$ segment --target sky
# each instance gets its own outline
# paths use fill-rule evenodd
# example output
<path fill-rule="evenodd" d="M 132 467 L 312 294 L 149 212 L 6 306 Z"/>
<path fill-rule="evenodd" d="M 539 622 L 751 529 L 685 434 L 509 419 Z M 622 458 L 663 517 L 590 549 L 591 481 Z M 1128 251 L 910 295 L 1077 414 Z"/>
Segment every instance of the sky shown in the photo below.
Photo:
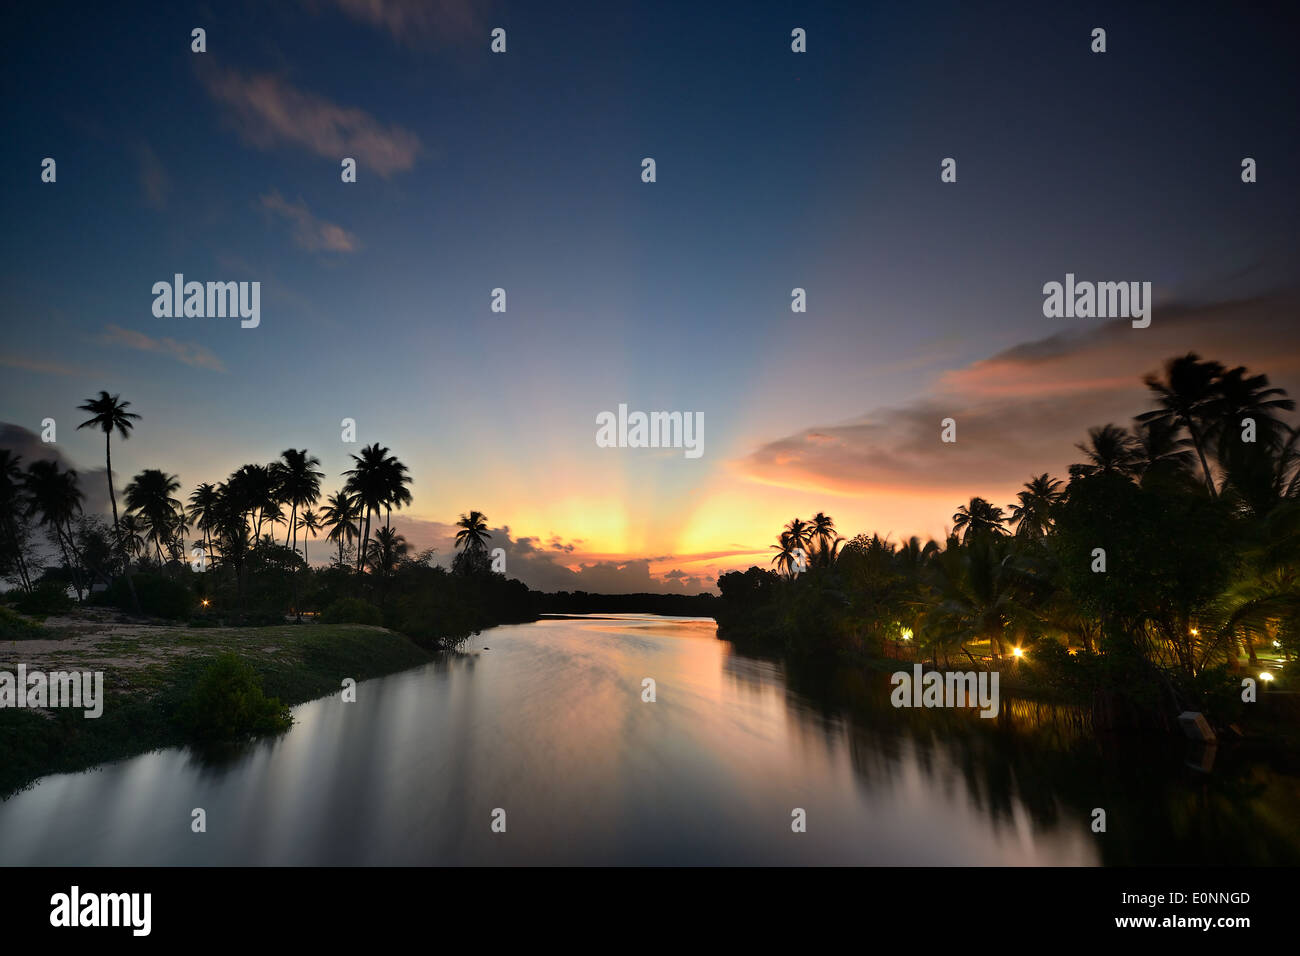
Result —
<path fill-rule="evenodd" d="M 179 474 L 185 491 L 294 446 L 319 455 L 330 493 L 362 444 L 381 442 L 412 469 L 414 503 L 393 521 L 412 544 L 450 558 L 452 522 L 472 508 L 486 513 L 512 573 L 536 587 L 611 591 L 712 590 L 719 571 L 769 563 L 776 534 L 793 517 L 829 512 L 842 535 L 942 536 L 958 506 L 976 494 L 1005 505 L 1032 474 L 1064 474 L 1089 426 L 1129 420 L 1149 406 L 1141 376 L 1187 350 L 1260 371 L 1300 394 L 1300 198 L 1290 166 L 1300 149 L 1292 33 L 1280 27 L 1285 7 L 1072 4 L 470 3 L 465 0 L 286 0 L 282 3 L 165 4 L 153 10 L 50 3 L 3 12 L 3 245 L 0 257 L 0 439 L 29 457 L 58 456 L 87 476 L 87 508 L 103 507 L 103 437 L 77 428 L 80 403 L 104 388 L 144 417 L 113 455 L 118 488 L 143 467 Z M 1151 282 L 1153 322 L 1043 316 L 1043 286 L 1070 273 L 1082 280 Z M 261 320 L 154 316 L 152 287 L 179 272 L 188 280 L 260 282 Z M 703 415 L 703 450 L 598 447 L 596 416 L 619 407 Z M 58 423 L 53 446 L 37 439 L 45 417 Z M 357 159 L 356 183 L 341 182 L 342 158 Z M 1258 181 L 1242 183 L 1242 158 L 1256 159 Z M 957 442 L 939 441 L 945 417 L 957 421 Z M 807 312 L 791 312 L 792 289 L 806 290 Z M 1106 29 L 1106 52 L 1091 52 L 1093 28 Z M 356 444 L 342 442 L 342 419 L 356 420 Z M 506 53 L 490 51 L 493 29 L 506 30 Z M 946 157 L 956 159 L 957 182 L 940 181 Z M 806 31 L 807 53 L 791 51 L 793 29 Z M 193 28 L 206 30 L 206 53 L 191 50 Z M 42 182 L 43 158 L 56 159 L 56 182 Z M 506 289 L 506 312 L 491 311 L 494 288 Z M 643 158 L 655 159 L 656 181 L 642 182 Z"/>

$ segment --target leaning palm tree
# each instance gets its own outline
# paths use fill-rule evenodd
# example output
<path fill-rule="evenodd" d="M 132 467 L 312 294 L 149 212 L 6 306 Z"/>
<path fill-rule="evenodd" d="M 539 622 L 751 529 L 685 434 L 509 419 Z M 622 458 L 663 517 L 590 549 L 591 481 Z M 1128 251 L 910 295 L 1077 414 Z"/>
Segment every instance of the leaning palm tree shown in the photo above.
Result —
<path fill-rule="evenodd" d="M 1145 375 L 1144 382 L 1157 397 L 1158 408 L 1136 416 L 1140 424 L 1158 421 L 1187 430 L 1201 464 L 1207 488 L 1212 497 L 1217 495 L 1206 454 L 1207 433 L 1220 418 L 1221 404 L 1218 385 L 1225 368 L 1218 362 L 1203 361 L 1194 352 L 1167 362 L 1163 379 L 1153 374 Z"/>
<path fill-rule="evenodd" d="M 343 491 L 338 491 L 326 499 L 326 505 L 322 512 L 322 527 L 328 528 L 327 541 L 336 542 L 339 550 L 338 562 L 341 567 L 344 562 L 344 544 L 349 544 L 359 536 L 360 532 L 357 521 L 360 515 L 360 506 L 357 500 Z"/>
<path fill-rule="evenodd" d="M 156 469 L 146 469 L 134 477 L 126 490 L 127 509 L 142 516 L 148 524 L 149 530 L 148 538 L 152 540 L 160 564 L 166 563 L 162 551 L 162 543 L 169 538 L 178 520 L 177 515 L 182 503 L 173 495 L 181 489 L 178 477 Z"/>
<path fill-rule="evenodd" d="M 134 426 L 133 421 L 142 418 L 139 414 L 127 412 L 130 402 L 120 400 L 120 395 L 111 395 L 105 391 L 101 391 L 98 398 L 86 400 L 78 409 L 91 413 L 92 417 L 78 426 L 78 430 L 89 427 L 99 428 L 105 435 L 106 461 L 106 472 L 114 523 L 114 534 L 116 539 L 119 532 L 119 519 L 113 482 L 113 473 L 111 461 L 111 435 L 115 429 L 123 440 L 129 439 L 130 433 Z"/>
<path fill-rule="evenodd" d="M 1019 536 L 1037 539 L 1043 538 L 1051 528 L 1051 511 L 1064 496 L 1060 489 L 1062 482 L 1045 473 L 1025 483 L 1024 488 L 1017 496 L 1019 503 L 1010 505 L 1011 510 L 1010 521 Z"/>
<path fill-rule="evenodd" d="M 776 564 L 779 572 L 790 578 L 795 576 L 795 569 L 798 563 L 796 553 L 797 547 L 794 543 L 794 539 L 789 531 L 782 531 L 778 538 L 778 544 L 769 546 L 778 552 L 773 558 L 771 563 Z"/>
<path fill-rule="evenodd" d="M 40 525 L 50 528 L 61 550 L 79 600 L 82 596 L 82 587 L 78 569 L 79 564 L 72 528 L 72 519 L 80 512 L 83 495 L 78 486 L 76 470 L 61 471 L 55 460 L 41 460 L 29 464 L 24 480 L 29 502 L 28 515 L 40 514 Z"/>
<path fill-rule="evenodd" d="M 1006 519 L 1002 509 L 979 497 L 973 497 L 967 505 L 960 506 L 953 516 L 953 533 L 963 531 L 962 540 L 964 544 L 974 536 L 989 535 L 998 536 L 1006 533 L 1003 524 Z"/>
<path fill-rule="evenodd" d="M 492 536 L 487 530 L 487 518 L 482 512 L 472 510 L 468 515 L 462 514 L 456 524 L 460 530 L 455 534 L 455 547 L 467 550 L 482 552 L 486 547 L 486 543 Z"/>

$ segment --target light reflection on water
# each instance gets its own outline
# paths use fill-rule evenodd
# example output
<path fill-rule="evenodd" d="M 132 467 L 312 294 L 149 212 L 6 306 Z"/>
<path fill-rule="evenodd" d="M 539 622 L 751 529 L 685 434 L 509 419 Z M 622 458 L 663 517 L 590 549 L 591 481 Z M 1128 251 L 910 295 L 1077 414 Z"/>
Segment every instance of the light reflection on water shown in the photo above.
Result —
<path fill-rule="evenodd" d="M 1171 823 L 1147 806 L 1141 835 L 1125 822 L 1125 794 L 1088 764 L 1090 743 L 1068 711 L 1009 701 L 999 722 L 944 712 L 895 711 L 888 705 L 888 675 L 849 670 L 792 674 L 778 663 L 741 655 L 716 637 L 712 621 L 623 616 L 556 620 L 491 630 L 428 666 L 359 684 L 356 704 L 331 697 L 296 707 L 294 729 L 217 766 L 176 748 L 110 764 L 89 773 L 49 777 L 0 805 L 0 863 L 8 865 L 419 864 L 678 864 L 1093 865 L 1105 862 L 1169 862 L 1220 852 L 1183 839 Z M 1089 809 L 1110 807 L 1110 833 L 1091 833 Z M 191 810 L 206 809 L 207 834 L 190 832 Z M 791 832 L 791 811 L 807 810 L 807 833 Z M 657 702 L 642 703 L 642 678 L 656 680 Z M 507 833 L 489 829 L 495 808 L 506 810 Z M 1199 796 L 1212 813 L 1221 795 Z M 1226 812 L 1250 815 L 1238 800 Z M 1242 863 L 1261 852 L 1245 846 Z"/>

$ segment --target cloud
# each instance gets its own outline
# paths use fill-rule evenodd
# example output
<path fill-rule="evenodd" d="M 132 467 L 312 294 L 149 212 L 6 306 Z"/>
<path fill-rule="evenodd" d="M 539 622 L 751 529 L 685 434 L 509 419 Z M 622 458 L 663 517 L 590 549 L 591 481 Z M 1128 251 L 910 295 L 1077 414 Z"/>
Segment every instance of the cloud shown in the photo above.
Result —
<path fill-rule="evenodd" d="M 481 25 L 480 12 L 472 0 L 333 0 L 333 4 L 345 15 L 374 27 L 388 31 L 397 42 L 412 46 L 432 41 L 449 40 L 462 42 L 480 34 L 486 45 L 487 33 Z"/>
<path fill-rule="evenodd" d="M 72 469 L 78 471 L 78 488 L 83 492 L 82 510 L 84 514 L 111 515 L 111 510 L 104 468 L 80 469 L 63 455 L 56 444 L 43 442 L 37 434 L 17 424 L 0 422 L 0 449 L 7 449 L 21 458 L 20 467 L 25 468 L 33 462 L 40 460 L 55 460 L 63 470 Z M 60 421 L 58 427 L 61 432 L 65 425 Z"/>
<path fill-rule="evenodd" d="M 762 484 L 842 496 L 919 497 L 938 491 L 952 492 L 954 503 L 980 493 L 1013 490 L 1032 475 L 1047 471 L 1060 476 L 1079 455 L 1074 445 L 1085 438 L 1088 427 L 1112 422 L 1125 426 L 1151 403 L 1142 375 L 1159 370 L 1167 359 L 1192 350 L 1230 365 L 1247 365 L 1295 394 L 1300 393 L 1300 295 L 1289 292 L 1259 298 L 1194 307 L 1172 305 L 1156 310 L 1151 327 L 1138 330 L 1121 320 L 1056 334 L 1010 348 L 989 358 L 942 374 L 930 394 L 907 405 L 875 409 L 857 419 L 836 425 L 819 424 L 766 444 L 732 467 L 746 478 Z M 957 422 L 957 442 L 940 442 L 941 420 L 951 417 Z"/>
<path fill-rule="evenodd" d="M 167 197 L 171 189 L 170 179 L 161 161 L 148 144 L 141 142 L 135 148 L 135 153 L 139 167 L 140 184 L 148 206 L 157 209 L 165 208 Z"/>
<path fill-rule="evenodd" d="M 299 246 L 310 251 L 349 252 L 354 251 L 360 246 L 356 236 L 336 224 L 325 222 L 313 216 L 304 201 L 300 199 L 296 204 L 287 202 L 277 190 L 259 198 L 263 208 L 293 224 L 293 239 Z"/>
<path fill-rule="evenodd" d="M 385 125 L 363 110 L 339 105 L 323 97 L 297 89 L 272 74 L 247 74 L 208 67 L 200 69 L 200 78 L 211 98 L 225 108 L 227 119 L 246 143 L 263 150 L 286 145 L 300 147 L 339 163 L 344 157 L 356 158 L 363 173 L 371 171 L 386 178 L 396 172 L 410 170 L 421 149 L 419 138 L 412 132 L 396 125 Z"/>
<path fill-rule="evenodd" d="M 35 359 L 24 356 L 9 354 L 0 354 L 0 366 L 8 367 L 46 374 L 73 376 L 81 376 L 85 374 L 84 370 L 72 366 Z"/>
<path fill-rule="evenodd" d="M 105 334 L 99 338 L 103 344 L 118 345 L 142 351 L 157 353 L 170 356 L 188 365 L 220 372 L 226 372 L 223 362 L 208 347 L 194 343 L 184 343 L 168 337 L 154 338 L 138 331 L 125 329 L 113 324 L 105 325 Z"/>
<path fill-rule="evenodd" d="M 519 579 L 532 588 L 544 591 L 586 591 L 590 593 L 696 593 L 713 588 L 713 579 L 702 575 L 692 576 L 679 570 L 657 575 L 652 566 L 671 560 L 673 556 L 633 557 L 585 554 L 575 549 L 575 542 L 567 542 L 554 535 L 544 544 L 535 535 L 513 539 L 509 526 L 490 528 L 489 548 L 501 547 L 505 551 L 507 576 Z M 448 568 L 455 553 L 454 535 L 457 529 L 454 524 L 410 517 L 399 513 L 393 515 L 393 526 L 407 538 L 413 553 L 432 547 L 436 549 L 436 563 Z M 687 564 L 694 558 L 681 555 L 680 560 Z"/>

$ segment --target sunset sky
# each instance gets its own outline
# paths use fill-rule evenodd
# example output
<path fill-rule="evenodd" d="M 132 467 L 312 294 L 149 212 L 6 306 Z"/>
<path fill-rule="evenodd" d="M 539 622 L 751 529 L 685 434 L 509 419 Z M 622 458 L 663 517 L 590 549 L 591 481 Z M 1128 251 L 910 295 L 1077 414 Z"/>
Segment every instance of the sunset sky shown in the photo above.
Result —
<path fill-rule="evenodd" d="M 0 264 L 0 439 L 28 457 L 56 452 L 89 477 L 87 508 L 104 506 L 102 435 L 77 430 L 80 402 L 106 388 L 143 416 L 132 439 L 113 449 L 118 488 L 146 466 L 179 474 L 185 491 L 294 446 L 320 456 L 329 493 L 361 444 L 379 441 L 411 467 L 415 505 L 394 520 L 411 542 L 450 555 L 449 524 L 470 508 L 486 512 L 512 574 L 541 589 L 708 590 L 721 570 L 769 562 L 774 536 L 791 517 L 829 512 L 843 534 L 942 535 L 958 505 L 978 494 L 1004 506 L 1033 473 L 1063 474 L 1088 426 L 1129 420 L 1148 406 L 1141 376 L 1187 350 L 1264 372 L 1300 397 L 1300 202 L 1293 32 L 1260 29 L 1261 12 L 1160 13 L 1094 5 L 1074 14 L 1043 6 L 909 5 L 595 3 L 472 3 L 463 0 L 289 0 L 274 4 L 173 4 L 158 12 L 29 5 L 4 12 L 4 246 Z M 1151 281 L 1156 302 L 1150 328 L 1123 320 L 1044 318 L 1042 286 L 1071 274 L 1092 281 Z M 197 281 L 260 281 L 261 325 L 244 330 L 237 319 L 154 317 L 152 286 L 178 273 Z M 619 407 L 704 413 L 704 453 L 596 447 L 596 415 Z M 33 439 L 46 416 L 58 422 L 54 450 Z M 358 182 L 340 182 L 342 157 L 358 159 Z M 808 313 L 791 313 L 791 288 L 807 289 Z M 942 418 L 957 419 L 958 442 L 939 442 Z M 1259 182 L 1241 182 L 1242 157 L 1257 159 Z M 492 28 L 507 30 L 507 53 L 488 51 Z M 340 442 L 342 418 L 357 420 L 357 445 Z M 1107 53 L 1090 53 L 1090 31 L 1107 29 Z M 939 182 L 944 157 L 957 159 L 957 183 Z M 494 287 L 507 289 L 508 312 L 489 311 Z M 207 53 L 190 52 L 192 28 L 207 30 Z M 790 52 L 793 28 L 807 30 L 808 53 Z M 642 157 L 657 160 L 657 183 L 641 182 Z M 42 158 L 57 160 L 57 183 L 41 183 Z"/>

